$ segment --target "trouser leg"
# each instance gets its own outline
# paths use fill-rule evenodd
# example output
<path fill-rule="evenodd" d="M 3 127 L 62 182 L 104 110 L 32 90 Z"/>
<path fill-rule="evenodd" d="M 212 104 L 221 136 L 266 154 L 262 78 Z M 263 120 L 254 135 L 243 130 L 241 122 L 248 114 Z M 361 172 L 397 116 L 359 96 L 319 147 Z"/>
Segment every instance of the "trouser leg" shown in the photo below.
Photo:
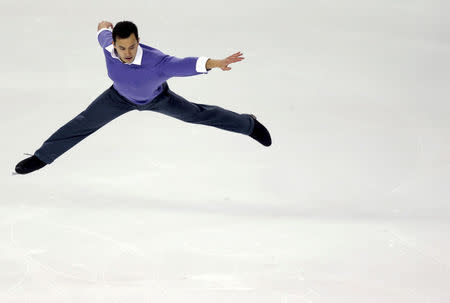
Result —
<path fill-rule="evenodd" d="M 189 123 L 201 124 L 216 127 L 225 130 L 248 135 L 253 131 L 254 122 L 249 114 L 240 114 L 217 106 L 193 103 L 187 100 L 181 96 L 175 93 L 168 88 L 168 89 L 161 94 L 156 101 L 151 103 L 149 107 L 144 109 L 161 113 Z"/>
<path fill-rule="evenodd" d="M 109 122 L 134 108 L 121 99 L 114 90 L 110 87 L 94 100 L 86 109 L 64 125 L 51 135 L 34 154 L 37 157 L 46 163 L 49 164 L 68 150 L 85 138 L 90 135 Z"/>

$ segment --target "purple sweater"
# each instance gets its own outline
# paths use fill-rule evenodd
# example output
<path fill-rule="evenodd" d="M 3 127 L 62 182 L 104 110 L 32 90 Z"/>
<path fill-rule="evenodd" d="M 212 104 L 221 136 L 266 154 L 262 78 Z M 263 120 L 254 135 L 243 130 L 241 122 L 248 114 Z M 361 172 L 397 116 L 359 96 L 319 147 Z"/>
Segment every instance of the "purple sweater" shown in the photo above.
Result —
<path fill-rule="evenodd" d="M 112 30 L 109 28 L 102 28 L 97 33 L 98 42 L 104 51 L 109 78 L 114 82 L 113 86 L 120 94 L 132 102 L 138 104 L 143 104 L 149 102 L 161 92 L 163 83 L 171 77 L 183 77 L 201 74 L 207 74 L 206 65 L 207 57 L 193 57 L 179 58 L 165 54 L 159 50 L 143 44 L 139 43 L 136 55 L 134 61 L 130 63 L 123 63 L 119 58 L 113 46 Z"/>

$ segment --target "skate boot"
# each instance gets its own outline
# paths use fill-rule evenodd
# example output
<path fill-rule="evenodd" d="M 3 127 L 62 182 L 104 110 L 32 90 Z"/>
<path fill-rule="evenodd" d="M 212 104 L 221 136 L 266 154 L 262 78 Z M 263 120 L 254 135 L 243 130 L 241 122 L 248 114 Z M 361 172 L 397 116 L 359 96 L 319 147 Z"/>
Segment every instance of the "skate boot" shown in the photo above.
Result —
<path fill-rule="evenodd" d="M 16 165 L 15 170 L 17 174 L 27 174 L 39 169 L 47 165 L 46 163 L 42 161 L 38 158 L 36 156 L 32 155 L 32 156 L 23 160 Z"/>
<path fill-rule="evenodd" d="M 254 129 L 250 136 L 251 137 L 260 143 L 265 146 L 270 146 L 272 142 L 270 134 L 266 128 L 259 122 L 253 114 L 250 114 L 254 121 L 255 125 L 254 124 Z"/>

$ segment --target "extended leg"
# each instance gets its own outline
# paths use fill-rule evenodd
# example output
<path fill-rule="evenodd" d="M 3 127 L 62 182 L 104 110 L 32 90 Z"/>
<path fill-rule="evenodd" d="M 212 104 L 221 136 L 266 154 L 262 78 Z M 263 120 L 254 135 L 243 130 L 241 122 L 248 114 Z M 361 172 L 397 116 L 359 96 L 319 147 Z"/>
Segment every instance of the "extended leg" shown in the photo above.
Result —
<path fill-rule="evenodd" d="M 48 164 L 52 163 L 53 161 L 82 140 L 109 122 L 121 115 L 133 109 L 132 107 L 123 101 L 118 99 L 119 98 L 113 90 L 109 88 L 99 96 L 81 113 L 60 128 L 46 140 L 43 144 L 34 154 L 39 159 Z"/>
<path fill-rule="evenodd" d="M 253 118 L 248 114 L 239 114 L 229 110 L 217 106 L 193 103 L 180 96 L 169 89 L 166 94 L 166 95 L 153 104 L 149 106 L 148 110 L 154 111 L 171 116 L 180 120 L 191 123 L 200 124 L 216 127 L 225 130 L 239 133 L 247 135 L 251 134 L 255 125 Z"/>

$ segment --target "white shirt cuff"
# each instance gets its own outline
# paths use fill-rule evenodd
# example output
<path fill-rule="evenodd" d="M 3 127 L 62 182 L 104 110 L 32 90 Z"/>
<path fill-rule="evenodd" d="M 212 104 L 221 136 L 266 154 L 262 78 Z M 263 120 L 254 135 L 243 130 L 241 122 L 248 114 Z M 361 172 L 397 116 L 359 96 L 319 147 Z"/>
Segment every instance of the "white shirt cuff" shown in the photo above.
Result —
<path fill-rule="evenodd" d="M 206 63 L 209 58 L 207 57 L 198 57 L 198 59 L 196 63 L 196 71 L 199 72 L 206 73 L 208 72 L 206 68 Z"/>

